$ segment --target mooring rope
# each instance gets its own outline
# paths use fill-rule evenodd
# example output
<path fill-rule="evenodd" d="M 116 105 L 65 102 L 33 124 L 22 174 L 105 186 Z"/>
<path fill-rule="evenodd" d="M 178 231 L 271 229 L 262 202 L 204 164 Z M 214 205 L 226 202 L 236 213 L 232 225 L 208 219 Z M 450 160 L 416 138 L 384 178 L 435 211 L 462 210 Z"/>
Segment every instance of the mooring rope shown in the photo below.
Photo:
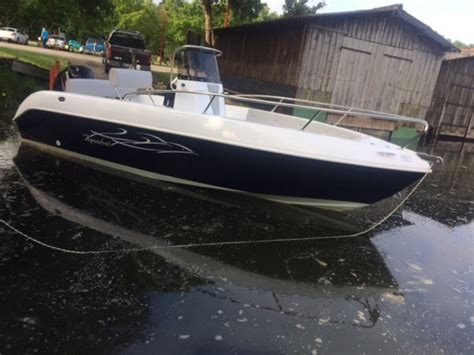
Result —
<path fill-rule="evenodd" d="M 346 239 L 359 237 L 370 232 L 382 224 L 398 211 L 417 189 L 429 174 L 427 172 L 418 182 L 402 201 L 387 215 L 379 221 L 363 231 L 351 234 L 326 236 L 321 236 L 297 238 L 282 238 L 272 239 L 250 240 L 241 240 L 214 242 L 180 244 L 170 245 L 157 245 L 140 248 L 113 249 L 107 250 L 75 250 L 58 247 L 41 241 L 26 234 L 13 226 L 1 218 L 0 222 L 12 231 L 30 241 L 46 248 L 65 253 L 80 255 L 101 254 L 122 253 L 148 251 L 152 250 L 161 249 L 189 248 L 200 247 L 209 247 L 235 245 L 257 244 L 276 243 L 309 241 L 335 239 Z"/>

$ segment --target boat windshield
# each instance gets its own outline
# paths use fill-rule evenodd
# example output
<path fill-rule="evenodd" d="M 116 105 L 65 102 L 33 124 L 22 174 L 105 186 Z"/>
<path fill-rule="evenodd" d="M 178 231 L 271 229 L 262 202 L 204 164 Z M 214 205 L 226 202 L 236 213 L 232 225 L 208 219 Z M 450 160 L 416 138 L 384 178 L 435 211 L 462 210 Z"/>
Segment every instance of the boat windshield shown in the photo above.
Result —
<path fill-rule="evenodd" d="M 220 83 L 220 79 L 216 55 L 216 52 L 211 51 L 204 48 L 194 48 L 184 47 L 176 52 L 174 61 L 177 71 L 178 79 L 199 81 L 203 82 Z"/>

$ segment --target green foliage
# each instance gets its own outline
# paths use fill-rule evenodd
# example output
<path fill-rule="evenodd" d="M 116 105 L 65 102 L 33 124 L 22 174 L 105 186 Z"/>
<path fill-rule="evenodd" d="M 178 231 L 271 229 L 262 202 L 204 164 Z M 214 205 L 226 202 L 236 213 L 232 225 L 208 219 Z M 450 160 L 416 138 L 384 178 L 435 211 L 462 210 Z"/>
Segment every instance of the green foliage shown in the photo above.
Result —
<path fill-rule="evenodd" d="M 202 34 L 204 29 L 204 21 L 203 10 L 199 0 L 194 0 L 190 2 L 179 0 L 164 0 L 163 3 L 165 15 L 167 19 L 166 31 L 167 45 L 174 47 L 185 44 L 187 31 L 190 30 Z"/>
<path fill-rule="evenodd" d="M 0 110 L 8 110 L 17 107 L 19 103 L 32 93 L 39 90 L 46 89 L 46 87 L 30 77 L 23 76 L 12 71 L 5 65 L 0 65 Z"/>
<path fill-rule="evenodd" d="M 143 2 L 140 6 L 137 6 L 137 1 L 121 11 L 124 12 L 118 12 L 117 27 L 123 29 L 138 31 L 144 36 L 150 50 L 154 53 L 158 52 L 160 47 L 160 42 L 162 27 L 161 13 L 159 8 L 151 0 Z"/>
<path fill-rule="evenodd" d="M 204 29 L 205 25 L 203 0 L 162 0 L 159 4 L 151 0 L 16 0 L 5 5 L 3 1 L 0 5 L 0 22 L 27 30 L 30 38 L 35 39 L 40 35 L 42 27 L 46 27 L 50 33 L 64 32 L 68 39 L 76 39 L 83 43 L 89 37 L 106 37 L 112 29 L 116 28 L 139 31 L 145 38 L 149 47 L 153 54 L 163 53 L 167 58 L 173 52 L 176 47 L 185 44 L 188 30 L 201 34 L 204 39 Z M 209 0 L 211 5 L 212 19 L 213 28 L 223 27 L 225 17 L 227 13 L 230 26 L 259 21 L 263 21 L 279 17 L 276 13 L 270 11 L 267 5 L 259 0 Z"/>
<path fill-rule="evenodd" d="M 113 9 L 111 2 L 108 0 L 87 0 L 83 1 L 61 0 L 17 0 L 19 8 L 17 18 L 12 25 L 18 27 L 27 29 L 31 39 L 36 38 L 40 35 L 42 26 L 48 28 L 50 33 L 63 32 L 70 38 L 82 40 L 93 34 L 101 34 L 106 30 L 113 25 L 110 20 L 109 15 Z"/>
<path fill-rule="evenodd" d="M 295 16 L 310 15 L 315 13 L 327 4 L 323 1 L 318 2 L 316 6 L 307 6 L 308 0 L 285 0 L 285 4 L 283 6 L 284 13 L 283 16 L 288 17 Z"/>
<path fill-rule="evenodd" d="M 455 40 L 453 41 L 449 40 L 453 45 L 460 49 L 474 48 L 474 43 L 468 44 L 461 42 L 463 41 Z"/>
<path fill-rule="evenodd" d="M 17 17 L 19 8 L 19 2 L 1 1 L 0 4 L 0 26 L 10 26 Z"/>
<path fill-rule="evenodd" d="M 266 3 L 264 3 L 263 5 L 262 3 L 262 8 L 258 16 L 255 20 L 255 22 L 269 21 L 272 20 L 276 19 L 280 17 L 277 12 L 272 11 Z"/>
<path fill-rule="evenodd" d="M 259 16 L 266 6 L 268 12 L 268 8 L 266 4 L 262 4 L 260 0 L 231 0 L 230 4 L 231 6 L 231 13 L 232 15 L 230 21 L 230 25 L 238 25 L 253 22 L 260 17 Z"/>

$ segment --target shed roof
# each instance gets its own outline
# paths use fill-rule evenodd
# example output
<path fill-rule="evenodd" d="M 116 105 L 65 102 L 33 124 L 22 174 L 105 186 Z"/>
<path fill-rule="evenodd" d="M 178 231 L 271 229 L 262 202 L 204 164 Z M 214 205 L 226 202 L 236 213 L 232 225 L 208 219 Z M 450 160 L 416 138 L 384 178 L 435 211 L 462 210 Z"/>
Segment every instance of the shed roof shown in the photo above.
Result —
<path fill-rule="evenodd" d="M 402 4 L 395 4 L 387 6 L 370 9 L 352 11 L 328 13 L 320 13 L 312 15 L 298 16 L 281 18 L 269 21 L 247 24 L 233 27 L 221 28 L 215 30 L 219 33 L 224 33 L 230 31 L 237 31 L 246 28 L 250 28 L 272 26 L 279 26 L 287 24 L 301 24 L 311 22 L 316 22 L 320 19 L 342 19 L 357 18 L 375 15 L 389 15 L 397 17 L 414 27 L 421 35 L 441 46 L 446 51 L 459 52 L 459 49 L 446 39 L 428 26 L 405 11 Z"/>
<path fill-rule="evenodd" d="M 461 52 L 459 53 L 452 53 L 446 54 L 445 58 L 443 59 L 446 61 L 463 59 L 474 60 L 474 46 L 473 48 L 469 48 L 461 49 Z"/>

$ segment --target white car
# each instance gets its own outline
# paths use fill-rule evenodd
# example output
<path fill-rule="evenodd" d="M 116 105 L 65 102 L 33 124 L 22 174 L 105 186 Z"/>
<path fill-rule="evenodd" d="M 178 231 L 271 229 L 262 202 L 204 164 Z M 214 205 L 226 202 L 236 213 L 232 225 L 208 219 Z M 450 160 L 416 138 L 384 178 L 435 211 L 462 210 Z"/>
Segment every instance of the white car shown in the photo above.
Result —
<path fill-rule="evenodd" d="M 50 35 L 46 43 L 46 47 L 50 48 L 51 49 L 55 49 L 66 50 L 66 46 L 67 44 L 66 39 L 64 36 L 60 35 Z"/>
<path fill-rule="evenodd" d="M 0 40 L 17 43 L 20 44 L 28 44 L 28 36 L 25 34 L 20 32 L 18 29 L 9 27 L 4 27 L 0 29 Z"/>

